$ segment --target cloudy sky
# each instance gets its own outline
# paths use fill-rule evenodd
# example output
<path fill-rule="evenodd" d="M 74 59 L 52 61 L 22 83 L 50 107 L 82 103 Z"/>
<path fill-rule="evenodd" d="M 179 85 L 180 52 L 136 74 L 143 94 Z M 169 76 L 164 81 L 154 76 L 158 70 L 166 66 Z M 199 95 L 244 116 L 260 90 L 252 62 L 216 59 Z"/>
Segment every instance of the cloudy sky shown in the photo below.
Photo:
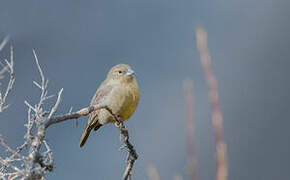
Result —
<path fill-rule="evenodd" d="M 186 165 L 185 112 L 182 81 L 186 78 L 192 78 L 194 85 L 196 130 L 195 128 L 196 148 L 200 180 L 209 180 L 215 177 L 214 145 L 211 121 L 210 108 L 207 97 L 207 90 L 196 46 L 195 28 L 202 25 L 208 32 L 208 45 L 211 52 L 213 69 L 219 84 L 221 106 L 224 117 L 224 129 L 225 139 L 228 147 L 229 179 L 240 180 L 255 180 L 290 179 L 290 156 L 289 107 L 290 97 L 289 73 L 290 61 L 290 22 L 290 0 L 246 0 L 242 1 L 182 0 L 92 0 L 78 1 L 0 0 L 0 37 L 1 41 L 7 34 L 11 36 L 9 44 L 15 47 L 15 60 L 16 84 L 8 100 L 10 108 L 0 115 L 0 134 L 14 147 L 22 142 L 25 131 L 26 107 L 23 101 L 36 102 L 39 96 L 39 91 L 31 82 L 40 78 L 33 60 L 32 48 L 36 50 L 45 75 L 50 81 L 49 92 L 56 93 L 59 89 L 64 88 L 62 103 L 57 113 L 66 113 L 72 105 L 75 110 L 87 106 L 97 87 L 102 82 L 111 66 L 120 63 L 130 64 L 136 72 L 142 95 L 137 111 L 126 124 L 131 134 L 131 139 L 140 156 L 135 165 L 133 179 L 147 180 L 147 165 L 153 163 L 159 171 L 162 180 L 168 180 L 178 173 L 187 179 L 188 173 Z M 77 127 L 71 121 L 58 124 L 48 129 L 47 140 L 53 151 L 55 162 L 55 171 L 49 175 L 47 179 L 119 179 L 124 169 L 125 152 L 117 149 L 121 146 L 118 129 L 111 125 L 104 127 L 96 133 L 92 133 L 84 148 L 78 148 L 80 135 L 85 127 L 87 118 L 81 118 Z M 8 45 L 0 54 L 1 60 L 9 54 Z"/>

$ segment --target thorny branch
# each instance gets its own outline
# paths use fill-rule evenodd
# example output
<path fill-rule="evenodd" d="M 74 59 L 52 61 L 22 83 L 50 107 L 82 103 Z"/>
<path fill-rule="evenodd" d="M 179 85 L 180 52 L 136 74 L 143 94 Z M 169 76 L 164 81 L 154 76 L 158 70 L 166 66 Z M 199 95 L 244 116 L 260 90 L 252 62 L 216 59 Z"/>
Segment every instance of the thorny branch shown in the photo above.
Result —
<path fill-rule="evenodd" d="M 46 101 L 55 95 L 48 95 L 47 86 L 48 88 L 48 81 L 44 76 L 43 72 L 39 63 L 38 58 L 34 50 L 33 51 L 34 57 L 40 76 L 41 82 L 32 81 L 34 85 L 41 90 L 39 101 L 33 105 L 26 101 L 24 102 L 28 108 L 27 115 L 28 122 L 25 126 L 27 130 L 24 139 L 24 143 L 14 150 L 9 146 L 6 143 L 0 135 L 0 144 L 10 155 L 5 158 L 0 157 L 0 179 L 12 179 L 19 178 L 26 180 L 44 179 L 45 174 L 53 170 L 54 160 L 53 161 L 52 151 L 45 139 L 46 131 L 47 128 L 52 125 L 58 123 L 68 120 L 77 119 L 82 116 L 86 116 L 90 113 L 99 109 L 105 109 L 111 113 L 114 118 L 123 138 L 124 144 L 123 148 L 127 148 L 128 152 L 127 161 L 127 166 L 123 175 L 123 180 L 131 180 L 131 173 L 134 163 L 138 156 L 133 146 L 129 140 L 129 134 L 123 123 L 122 119 L 114 114 L 108 106 L 102 106 L 100 105 L 87 107 L 75 112 L 71 112 L 71 110 L 66 114 L 55 116 L 54 115 L 60 103 L 63 90 L 62 88 L 58 93 L 54 106 L 48 110 L 45 110 L 44 105 Z M 4 106 L 6 98 L 11 90 L 15 79 L 13 72 L 13 50 L 11 47 L 11 55 L 10 62 L 6 61 L 7 70 L 10 74 L 10 79 L 11 83 L 9 83 L 4 95 L 1 94 L 0 105 L 2 105 L 0 110 L 2 111 L 8 106 Z M 45 148 L 45 152 L 40 149 L 43 144 Z M 27 151 L 26 155 L 22 155 L 25 148 Z"/>

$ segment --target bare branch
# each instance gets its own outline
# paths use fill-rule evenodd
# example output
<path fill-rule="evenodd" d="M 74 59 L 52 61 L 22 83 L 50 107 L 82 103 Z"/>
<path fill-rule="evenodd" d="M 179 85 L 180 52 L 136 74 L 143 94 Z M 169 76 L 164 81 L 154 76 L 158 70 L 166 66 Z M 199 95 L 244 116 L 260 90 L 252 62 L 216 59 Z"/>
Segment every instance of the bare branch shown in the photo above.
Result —
<path fill-rule="evenodd" d="M 46 119 L 44 123 L 45 128 L 48 128 L 50 125 L 65 121 L 67 120 L 76 119 L 82 116 L 86 116 L 90 113 L 99 109 L 106 109 L 114 118 L 116 122 L 116 124 L 120 131 L 124 141 L 125 147 L 128 149 L 127 166 L 124 172 L 123 176 L 123 180 L 127 180 L 130 178 L 132 169 L 136 160 L 137 160 L 138 156 L 138 155 L 132 144 L 130 143 L 129 138 L 129 133 L 128 131 L 123 124 L 123 121 L 112 112 L 111 109 L 106 106 L 89 106 L 91 107 L 84 108 L 76 112 L 63 115 L 51 118 Z"/>
<path fill-rule="evenodd" d="M 35 112 L 37 112 L 37 110 L 25 100 L 24 103 L 28 106 L 31 111 L 31 109 Z"/>
<path fill-rule="evenodd" d="M 4 159 L 0 157 L 0 164 L 2 164 L 3 170 L 0 174 L 0 178 L 6 178 L 11 179 L 20 178 L 25 180 L 32 179 L 44 179 L 45 174 L 53 170 L 53 158 L 51 149 L 45 139 L 46 131 L 47 128 L 52 125 L 58 123 L 68 120 L 77 119 L 82 116 L 86 116 L 90 113 L 99 109 L 105 109 L 112 114 L 116 122 L 117 127 L 119 128 L 124 141 L 124 147 L 126 147 L 128 151 L 127 164 L 123 177 L 124 180 L 131 180 L 131 173 L 134 163 L 138 156 L 133 146 L 129 141 L 129 134 L 124 125 L 122 120 L 118 117 L 106 106 L 99 105 L 86 107 L 75 112 L 70 111 L 66 114 L 54 116 L 61 101 L 61 97 L 63 90 L 62 88 L 59 92 L 56 101 L 53 107 L 46 111 L 43 106 L 45 101 L 54 96 L 52 95 L 48 96 L 47 88 L 48 86 L 48 81 L 45 77 L 40 65 L 35 51 L 33 50 L 35 60 L 41 79 L 41 83 L 33 81 L 34 85 L 41 90 L 39 101 L 33 105 L 24 100 L 24 104 L 28 107 L 27 114 L 27 123 L 25 126 L 27 130 L 23 140 L 25 140 L 23 144 L 14 150 L 7 145 L 4 140 L 0 137 L 0 144 L 11 154 L 8 158 Z M 13 76 L 13 49 L 11 49 L 11 61 L 6 63 L 6 67 L 8 72 Z M 2 96 L 0 93 L 0 103 L 4 102 L 10 90 Z M 28 153 L 24 156 L 19 153 L 26 147 L 28 148 Z M 14 172 L 5 173 L 7 167 Z M 42 150 L 41 145 L 45 145 L 46 151 Z M 22 162 L 21 166 L 19 166 L 19 162 Z M 14 79 L 11 86 L 12 87 Z"/>
<path fill-rule="evenodd" d="M 54 124 L 62 122 L 68 120 L 76 119 L 82 116 L 86 116 L 90 113 L 94 111 L 106 107 L 91 106 L 90 107 L 84 108 L 76 112 L 70 113 L 69 113 L 62 115 L 54 117 L 48 118 L 50 119 L 45 119 L 44 123 L 44 127 L 47 128 L 51 125 Z"/>
<path fill-rule="evenodd" d="M 6 100 L 9 94 L 13 87 L 15 81 L 14 70 L 14 60 L 13 51 L 13 47 L 11 47 L 10 50 L 10 63 L 9 61 L 5 59 L 6 64 L 0 72 L 0 77 L 4 77 L 4 73 L 7 72 L 9 73 L 9 80 L 8 84 L 4 93 L 0 92 L 0 112 L 2 112 L 10 105 L 6 105 Z"/>
<path fill-rule="evenodd" d="M 45 78 L 43 72 L 39 63 L 37 55 L 34 49 L 33 52 L 36 64 L 40 74 L 41 78 L 41 83 L 42 81 L 41 88 L 42 89 L 43 89 L 45 84 Z"/>
<path fill-rule="evenodd" d="M 54 106 L 51 110 L 49 116 L 48 114 L 48 118 L 51 118 L 52 116 L 52 114 L 53 116 L 56 111 L 61 100 L 61 96 L 63 91 L 63 88 L 59 91 L 58 95 L 57 100 Z"/>
<path fill-rule="evenodd" d="M 121 123 L 119 123 L 119 128 L 124 139 L 125 146 L 128 150 L 127 162 L 127 166 L 123 175 L 123 180 L 129 180 L 127 179 L 131 178 L 131 172 L 135 162 L 138 158 L 138 155 L 135 149 L 134 150 L 134 146 L 130 143 L 129 138 L 129 133 L 128 131 L 123 124 L 121 120 Z"/>
<path fill-rule="evenodd" d="M 30 140 L 31 142 L 32 133 L 32 129 L 34 125 L 34 123 L 35 121 L 31 119 L 31 109 L 30 106 L 27 112 L 28 116 L 27 117 L 28 122 L 29 123 L 25 124 L 25 126 L 27 129 L 27 131 L 24 137 L 26 140 L 25 142 L 28 143 Z"/>
<path fill-rule="evenodd" d="M 42 87 L 35 81 L 33 81 L 33 85 L 34 83 L 38 88 L 42 89 Z"/>
<path fill-rule="evenodd" d="M 45 166 L 48 171 L 52 171 L 53 169 L 53 165 L 54 161 L 53 159 L 52 152 L 49 146 L 45 140 L 43 140 L 43 142 L 47 150 L 47 151 L 43 153 L 44 160 L 42 161 L 44 162 L 42 166 L 43 166 L 44 168 Z"/>
<path fill-rule="evenodd" d="M 8 42 L 10 37 L 8 36 L 6 36 L 0 44 L 0 51 L 3 49 Z"/>
<path fill-rule="evenodd" d="M 48 99 L 47 96 L 48 91 L 47 93 L 48 80 L 45 79 L 44 74 L 39 63 L 37 55 L 35 51 L 36 50 L 33 50 L 34 58 L 40 75 L 41 79 L 41 84 L 40 86 L 38 82 L 33 83 L 41 89 L 41 93 L 39 102 L 37 106 L 36 105 L 36 109 L 40 112 L 37 114 L 37 116 L 41 115 L 39 114 L 40 113 L 42 113 L 41 107 L 46 99 Z"/>
<path fill-rule="evenodd" d="M 24 160 L 26 158 L 22 156 L 18 153 L 18 152 L 14 150 L 10 147 L 9 147 L 1 136 L 0 137 L 0 143 L 8 152 L 12 154 L 12 157 L 17 156 L 19 158 Z"/>
<path fill-rule="evenodd" d="M 0 163 L 6 166 L 6 167 L 10 167 L 11 168 L 20 174 L 24 174 L 23 173 L 20 169 L 15 166 L 14 166 L 11 164 L 7 162 L 3 159 L 0 157 Z"/>

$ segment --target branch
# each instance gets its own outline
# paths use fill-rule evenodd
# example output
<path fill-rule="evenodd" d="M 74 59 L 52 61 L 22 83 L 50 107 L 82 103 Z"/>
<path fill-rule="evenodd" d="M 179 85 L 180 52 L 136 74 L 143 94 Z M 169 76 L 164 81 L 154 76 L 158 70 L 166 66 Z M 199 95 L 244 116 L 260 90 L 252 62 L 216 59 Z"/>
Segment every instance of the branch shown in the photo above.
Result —
<path fill-rule="evenodd" d="M 51 149 L 45 139 L 46 132 L 47 128 L 54 124 L 69 120 L 76 119 L 80 117 L 89 115 L 92 112 L 101 109 L 106 109 L 115 119 L 115 124 L 120 130 L 125 145 L 123 146 L 128 149 L 127 166 L 123 175 L 123 180 L 127 180 L 131 179 L 131 173 L 134 163 L 138 156 L 133 146 L 129 140 L 129 134 L 123 123 L 122 119 L 114 114 L 109 107 L 101 105 L 91 106 L 78 110 L 80 111 L 66 113 L 62 115 L 54 116 L 58 108 L 61 101 L 63 89 L 59 90 L 54 106 L 49 109 L 51 110 L 45 110 L 43 106 L 46 100 L 50 99 L 54 95 L 48 95 L 47 86 L 48 88 L 48 81 L 45 77 L 40 65 L 35 51 L 33 50 L 35 60 L 40 76 L 41 82 L 32 81 L 34 85 L 41 90 L 39 101 L 33 105 L 27 101 L 23 102 L 28 106 L 27 115 L 27 123 L 25 126 L 27 130 L 25 135 L 23 144 L 14 150 L 7 145 L 4 140 L 0 137 L 0 145 L 4 147 L 11 155 L 5 159 L 0 157 L 0 164 L 2 164 L 0 171 L 0 179 L 4 179 L 6 178 L 11 179 L 20 178 L 24 180 L 37 179 L 43 179 L 46 173 L 53 171 L 53 158 Z M 6 65 L 4 68 L 3 72 L 9 72 L 12 78 L 3 97 L 0 93 L 0 105 L 5 103 L 6 98 L 11 89 L 14 82 L 13 65 L 13 50 L 11 47 L 11 58 L 10 62 L 6 61 Z M 28 151 L 27 155 L 22 155 L 21 151 L 27 147 Z M 10 172 L 6 172 L 6 168 L 9 168 Z M 45 149 L 40 147 L 44 144 Z"/>
<path fill-rule="evenodd" d="M 173 177 L 173 180 L 183 180 L 183 177 L 181 175 L 177 175 Z"/>
<path fill-rule="evenodd" d="M 129 135 L 128 131 L 123 124 L 121 120 L 121 123 L 118 124 L 118 126 L 120 130 L 124 140 L 125 146 L 128 150 L 127 162 L 127 166 L 124 172 L 123 176 L 123 180 L 126 180 L 131 179 L 131 172 L 133 168 L 135 161 L 138 159 L 138 155 L 135 149 L 134 150 L 134 146 L 130 143 L 129 139 Z"/>
<path fill-rule="evenodd" d="M 3 49 L 8 42 L 9 40 L 9 36 L 6 36 L 0 44 L 0 51 Z"/>
<path fill-rule="evenodd" d="M 131 172 L 135 162 L 137 160 L 138 156 L 134 147 L 130 142 L 129 139 L 129 133 L 127 129 L 125 127 L 121 118 L 117 116 L 113 113 L 109 107 L 105 106 L 89 106 L 91 107 L 84 108 L 76 112 L 66 114 L 46 119 L 44 122 L 44 127 L 45 129 L 49 127 L 50 125 L 62 122 L 68 120 L 77 119 L 82 116 L 86 116 L 90 113 L 97 110 L 101 109 L 105 109 L 113 116 L 115 121 L 116 121 L 116 125 L 119 129 L 123 138 L 124 143 L 124 147 L 128 149 L 128 154 L 126 162 L 127 162 L 127 166 L 124 172 L 123 176 L 123 180 L 128 180 L 131 176 Z"/>
<path fill-rule="evenodd" d="M 7 151 L 13 155 L 9 156 L 11 157 L 6 159 L 11 159 L 15 157 L 19 158 L 20 159 L 25 160 L 25 157 L 20 155 L 19 152 L 18 152 L 14 150 L 6 144 L 6 143 L 2 137 L 1 135 L 0 138 L 0 143 L 6 150 Z"/>
<path fill-rule="evenodd" d="M 158 172 L 156 166 L 155 168 L 154 164 L 149 164 L 147 168 L 147 172 L 149 179 L 150 180 L 160 180 L 160 176 Z"/>
<path fill-rule="evenodd" d="M 184 95 L 185 99 L 186 115 L 186 126 L 185 128 L 186 132 L 187 152 L 187 164 L 189 172 L 190 178 L 192 180 L 198 180 L 197 162 L 197 158 L 195 154 L 195 150 L 194 146 L 195 141 L 194 134 L 195 128 L 194 109 L 194 101 L 193 88 L 193 84 L 192 80 L 188 79 L 184 80 Z"/>
<path fill-rule="evenodd" d="M 5 59 L 5 61 L 6 65 L 2 65 L 4 66 L 2 70 L 0 72 L 0 77 L 3 78 L 5 73 L 8 72 L 9 74 L 9 81 L 5 91 L 3 92 L 4 93 L 0 92 L 0 112 L 2 112 L 10 105 L 6 105 L 6 100 L 9 94 L 13 87 L 15 81 L 14 70 L 14 60 L 13 51 L 13 47 L 11 47 L 10 50 L 10 63 L 9 61 Z M 3 47 L 1 49 L 1 45 L 5 46 L 4 45 L 6 44 L 5 39 L 0 46 L 0 52 Z"/>
<path fill-rule="evenodd" d="M 211 105 L 212 111 L 212 121 L 213 125 L 215 142 L 216 146 L 216 166 L 217 170 L 216 175 L 216 180 L 227 180 L 227 174 L 228 168 L 227 161 L 226 144 L 224 140 L 223 133 L 223 120 L 221 110 L 219 105 L 218 88 L 217 81 L 211 67 L 211 57 L 209 51 L 207 47 L 207 35 L 204 29 L 202 28 L 197 28 L 196 33 L 197 45 L 201 60 L 202 67 L 205 75 L 207 86 L 209 90 L 209 100 Z"/>

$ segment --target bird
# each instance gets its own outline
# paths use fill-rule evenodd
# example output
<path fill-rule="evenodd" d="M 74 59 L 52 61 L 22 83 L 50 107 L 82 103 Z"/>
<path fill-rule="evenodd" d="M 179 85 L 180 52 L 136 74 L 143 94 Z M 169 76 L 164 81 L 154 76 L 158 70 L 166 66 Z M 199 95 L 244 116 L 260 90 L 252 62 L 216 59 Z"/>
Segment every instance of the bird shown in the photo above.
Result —
<path fill-rule="evenodd" d="M 108 73 L 106 79 L 101 83 L 91 101 L 90 105 L 94 106 L 98 105 L 109 108 L 111 112 L 106 109 L 101 109 L 91 112 L 88 119 L 87 125 L 81 137 L 79 146 L 83 147 L 87 140 L 92 130 L 97 131 L 101 127 L 106 124 L 113 123 L 115 122 L 114 118 L 111 113 L 118 117 L 120 117 L 123 122 L 129 119 L 136 109 L 138 105 L 140 97 L 140 90 L 134 72 L 130 66 L 126 64 L 119 64 L 112 67 Z"/>

